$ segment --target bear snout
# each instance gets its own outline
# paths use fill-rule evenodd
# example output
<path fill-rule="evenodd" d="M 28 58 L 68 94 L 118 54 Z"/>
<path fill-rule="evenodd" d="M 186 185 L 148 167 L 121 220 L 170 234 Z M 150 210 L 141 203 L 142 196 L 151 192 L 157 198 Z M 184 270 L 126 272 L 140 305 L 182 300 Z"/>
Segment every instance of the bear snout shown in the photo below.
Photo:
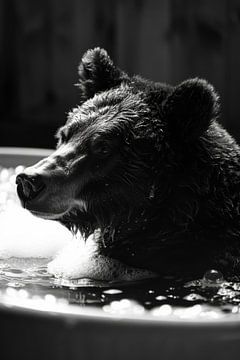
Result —
<path fill-rule="evenodd" d="M 57 219 L 69 211 L 73 204 L 72 196 L 73 188 L 67 178 L 63 170 L 59 169 L 47 158 L 32 166 L 27 168 L 16 177 L 17 193 L 23 207 L 28 210 L 34 215 L 44 218 L 51 219 Z"/>
<path fill-rule="evenodd" d="M 37 174 L 31 175 L 29 175 L 25 173 L 22 173 L 17 176 L 16 180 L 17 188 L 18 195 L 22 203 L 23 204 L 34 199 L 44 190 L 46 186 L 41 175 Z"/>

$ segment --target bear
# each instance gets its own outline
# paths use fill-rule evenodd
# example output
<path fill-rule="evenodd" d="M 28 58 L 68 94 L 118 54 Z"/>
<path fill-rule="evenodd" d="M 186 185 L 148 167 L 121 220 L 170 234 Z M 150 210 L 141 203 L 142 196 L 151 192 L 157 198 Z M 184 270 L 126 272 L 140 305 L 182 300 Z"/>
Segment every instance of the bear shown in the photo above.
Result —
<path fill-rule="evenodd" d="M 16 179 L 18 195 L 23 206 L 37 216 L 58 221 L 75 233 L 79 231 L 86 238 L 94 233 L 99 254 L 119 261 L 127 266 L 151 271 L 157 274 L 184 275 L 200 276 L 208 269 L 215 268 L 227 274 L 238 274 L 240 258 L 240 149 L 234 138 L 219 124 L 220 110 L 220 99 L 214 88 L 206 80 L 198 78 L 188 79 L 175 86 L 148 80 L 138 75 L 131 76 L 117 67 L 104 49 L 94 47 L 83 55 L 78 70 L 79 105 L 69 112 L 66 123 L 58 130 L 56 150 L 48 157 L 23 171 Z"/>

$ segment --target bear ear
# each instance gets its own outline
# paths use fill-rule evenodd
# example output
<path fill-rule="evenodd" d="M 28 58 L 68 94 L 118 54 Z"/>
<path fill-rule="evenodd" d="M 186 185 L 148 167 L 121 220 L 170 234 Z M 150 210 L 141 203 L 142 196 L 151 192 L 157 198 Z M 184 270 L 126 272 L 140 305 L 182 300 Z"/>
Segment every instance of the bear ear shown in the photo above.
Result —
<path fill-rule="evenodd" d="M 98 47 L 93 49 L 88 50 L 83 56 L 78 68 L 79 79 L 79 83 L 75 84 L 80 88 L 81 93 L 81 97 L 83 102 L 92 97 L 98 92 L 102 91 L 107 90 L 120 84 L 122 81 L 127 79 L 128 77 L 125 73 L 116 67 L 111 59 L 105 50 Z"/>
<path fill-rule="evenodd" d="M 171 135 L 174 135 L 174 138 L 186 142 L 193 141 L 204 133 L 208 128 L 212 120 L 218 117 L 219 113 L 219 104 L 218 97 L 212 85 L 211 85 L 205 80 L 196 78 L 194 79 L 187 80 L 174 88 L 172 92 L 167 98 L 163 106 L 164 117 L 166 118 L 168 128 Z"/>

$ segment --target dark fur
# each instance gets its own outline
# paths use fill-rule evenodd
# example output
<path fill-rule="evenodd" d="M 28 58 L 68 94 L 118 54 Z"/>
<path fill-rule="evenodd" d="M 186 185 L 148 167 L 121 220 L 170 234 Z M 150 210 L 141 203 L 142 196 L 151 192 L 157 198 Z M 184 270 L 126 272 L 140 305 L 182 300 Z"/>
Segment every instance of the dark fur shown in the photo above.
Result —
<path fill-rule="evenodd" d="M 203 273 L 206 269 L 214 267 L 230 273 L 239 270 L 240 198 L 239 194 L 240 156 L 240 149 L 234 140 L 217 122 L 219 111 L 218 97 L 212 87 L 205 80 L 197 79 L 188 80 L 175 87 L 163 84 L 150 82 L 139 77 L 129 77 L 115 66 L 104 50 L 98 48 L 86 52 L 79 67 L 80 106 L 70 113 L 66 124 L 58 133 L 58 149 L 68 142 L 75 148 L 74 157 L 58 159 L 58 166 L 67 167 L 71 174 L 71 165 L 82 154 L 88 154 L 84 164 L 74 172 L 74 176 L 79 183 L 76 196 L 84 202 L 84 207 L 74 206 L 58 220 L 73 230 L 79 229 L 86 237 L 96 229 L 100 228 L 99 251 L 105 255 L 118 259 L 129 265 L 166 273 Z"/>

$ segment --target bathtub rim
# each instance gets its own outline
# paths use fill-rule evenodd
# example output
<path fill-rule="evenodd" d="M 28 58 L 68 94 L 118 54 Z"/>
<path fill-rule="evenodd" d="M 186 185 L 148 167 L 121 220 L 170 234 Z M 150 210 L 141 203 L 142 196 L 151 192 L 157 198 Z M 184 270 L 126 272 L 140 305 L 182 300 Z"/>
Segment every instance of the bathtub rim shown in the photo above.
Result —
<path fill-rule="evenodd" d="M 76 322 L 83 321 L 102 322 L 108 325 L 114 324 L 117 325 L 126 325 L 166 328 L 202 329 L 206 328 L 226 330 L 230 328 L 235 329 L 240 329 L 240 316 L 236 314 L 228 315 L 215 319 L 203 318 L 204 319 L 194 318 L 190 319 L 181 318 L 177 319 L 166 316 L 166 318 L 162 317 L 155 317 L 148 312 L 148 309 L 143 315 L 128 315 L 124 314 L 120 315 L 110 314 L 105 313 L 102 309 L 95 307 L 82 308 L 78 305 L 73 305 L 71 304 L 65 305 L 67 311 L 63 311 L 61 307 L 56 306 L 51 308 L 45 309 L 40 306 L 22 306 L 18 304 L 17 305 L 18 300 L 17 296 L 14 301 L 1 301 L 0 297 L 0 312 L 15 314 L 22 316 L 33 316 L 37 318 L 49 319 L 49 317 L 54 319 L 58 318 L 59 320 Z M 36 300 L 32 300 L 33 305 Z"/>

